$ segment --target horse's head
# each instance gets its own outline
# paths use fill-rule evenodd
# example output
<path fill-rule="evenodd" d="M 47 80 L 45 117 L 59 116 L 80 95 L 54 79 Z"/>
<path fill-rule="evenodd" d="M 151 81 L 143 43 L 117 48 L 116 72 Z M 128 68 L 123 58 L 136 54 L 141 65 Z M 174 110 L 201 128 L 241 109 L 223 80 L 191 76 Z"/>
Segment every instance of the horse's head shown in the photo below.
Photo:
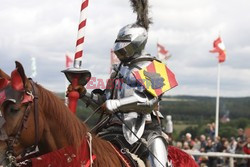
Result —
<path fill-rule="evenodd" d="M 8 162 L 8 156 L 12 155 L 16 156 L 24 153 L 24 149 L 34 144 L 35 138 L 34 115 L 32 111 L 34 107 L 33 102 L 34 97 L 31 82 L 27 78 L 25 74 L 24 70 L 22 66 L 19 62 L 16 62 L 16 70 L 12 71 L 11 76 L 9 76 L 0 70 L 0 108 L 1 112 L 0 119 L 0 164 L 4 163 L 6 159 Z"/>

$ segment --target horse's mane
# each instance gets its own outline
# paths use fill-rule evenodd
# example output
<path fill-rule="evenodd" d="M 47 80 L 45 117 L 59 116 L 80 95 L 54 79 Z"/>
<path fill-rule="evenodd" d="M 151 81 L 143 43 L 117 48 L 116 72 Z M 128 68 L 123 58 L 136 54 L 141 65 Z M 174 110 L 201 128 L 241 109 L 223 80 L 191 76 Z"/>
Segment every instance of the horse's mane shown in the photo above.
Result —
<path fill-rule="evenodd" d="M 69 144 L 76 147 L 80 145 L 83 139 L 83 138 L 88 130 L 86 126 L 73 114 L 60 98 L 50 91 L 44 88 L 40 85 L 36 83 L 37 90 L 38 88 L 39 98 L 38 100 L 39 104 L 39 110 L 43 110 L 41 109 L 43 108 L 45 115 L 48 116 L 48 119 L 54 120 L 59 124 L 60 128 L 60 129 L 57 130 L 63 130 L 63 134 L 64 133 Z"/>
<path fill-rule="evenodd" d="M 88 131 L 88 129 L 85 124 L 82 123 L 68 108 L 61 99 L 58 98 L 55 94 L 48 90 L 37 84 L 37 86 L 39 93 L 39 105 L 40 107 L 44 107 L 44 112 L 48 117 L 54 120 L 60 124 L 60 129 L 64 131 L 64 135 L 65 134 L 69 144 L 77 148 L 80 146 L 84 136 L 85 136 Z M 93 136 L 93 152 L 98 158 L 95 162 L 94 166 L 98 166 L 109 167 L 111 163 L 115 166 L 121 166 L 121 163 L 119 158 L 116 154 L 113 148 L 114 147 L 111 147 L 110 143 L 95 136 Z"/>

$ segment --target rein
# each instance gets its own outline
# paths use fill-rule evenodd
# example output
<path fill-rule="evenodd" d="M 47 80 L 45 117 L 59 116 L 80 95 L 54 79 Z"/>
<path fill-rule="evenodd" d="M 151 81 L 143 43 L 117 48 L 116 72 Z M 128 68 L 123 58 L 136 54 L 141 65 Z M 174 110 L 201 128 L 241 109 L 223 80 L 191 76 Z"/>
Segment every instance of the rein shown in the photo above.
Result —
<path fill-rule="evenodd" d="M 107 115 L 107 116 L 103 118 L 104 112 L 102 112 L 102 113 L 99 117 L 98 121 L 97 121 L 95 126 L 90 129 L 90 133 L 91 132 L 95 134 L 99 133 L 98 132 L 98 128 L 99 129 L 106 125 L 106 124 L 110 119 L 111 118 L 110 115 Z M 83 123 L 85 123 L 86 124 L 89 120 L 91 118 L 98 112 L 102 109 L 102 105 L 99 106 L 99 107 L 94 110 L 92 114 L 85 119 Z"/>
<path fill-rule="evenodd" d="M 21 134 L 24 128 L 28 129 L 27 128 L 26 123 L 28 119 L 30 114 L 30 110 L 32 102 L 34 102 L 34 114 L 35 132 L 35 144 L 25 149 L 21 155 L 23 159 L 25 159 L 25 155 L 28 153 L 35 151 L 39 141 L 39 120 L 38 103 L 37 88 L 35 87 L 35 83 L 30 79 L 29 79 L 32 86 L 32 92 L 29 91 L 25 92 L 27 94 L 33 97 L 33 101 L 28 103 L 28 104 L 25 111 L 17 132 L 14 136 L 15 137 L 8 137 L 7 141 L 6 139 L 7 146 L 6 157 L 8 163 L 6 167 L 19 166 L 29 163 L 29 160 L 24 161 L 26 162 L 17 163 L 13 147 L 13 145 L 19 141 Z M 32 93 L 33 91 L 33 95 Z"/>

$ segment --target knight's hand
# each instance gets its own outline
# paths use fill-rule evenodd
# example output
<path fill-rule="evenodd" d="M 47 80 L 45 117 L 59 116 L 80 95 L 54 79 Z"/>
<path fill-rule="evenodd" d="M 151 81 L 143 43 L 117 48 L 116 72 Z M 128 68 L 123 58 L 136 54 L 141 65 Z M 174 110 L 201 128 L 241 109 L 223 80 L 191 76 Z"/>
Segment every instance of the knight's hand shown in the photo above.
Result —
<path fill-rule="evenodd" d="M 120 104 L 119 100 L 106 100 L 106 101 L 102 106 L 103 111 L 104 111 L 109 114 L 115 113 L 115 112 L 119 111 Z"/>
<path fill-rule="evenodd" d="M 79 92 L 80 96 L 82 96 L 86 94 L 86 88 L 85 90 L 84 86 L 80 85 L 78 85 L 74 87 L 73 88 L 72 84 L 70 84 L 67 89 L 66 94 L 67 97 L 70 92 L 75 91 Z"/>

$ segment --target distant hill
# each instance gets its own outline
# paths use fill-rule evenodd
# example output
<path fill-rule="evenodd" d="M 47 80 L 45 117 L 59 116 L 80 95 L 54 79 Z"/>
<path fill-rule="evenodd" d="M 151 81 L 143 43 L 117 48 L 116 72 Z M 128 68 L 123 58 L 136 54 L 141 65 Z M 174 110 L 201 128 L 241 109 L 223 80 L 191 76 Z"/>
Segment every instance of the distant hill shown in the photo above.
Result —
<path fill-rule="evenodd" d="M 215 117 L 216 97 L 194 96 L 163 96 L 160 105 L 160 109 L 163 115 L 172 115 L 174 121 L 189 122 L 195 121 L 198 122 L 209 121 L 213 121 Z M 250 118 L 250 97 L 235 98 L 221 97 L 220 100 L 220 119 L 224 114 L 228 113 L 229 118 L 232 120 L 240 118 Z M 83 119 L 88 116 L 91 111 L 85 108 L 85 105 L 79 101 L 78 111 L 80 112 L 78 115 Z M 64 97 L 64 93 L 55 93 L 62 98 Z M 85 111 L 85 113 L 82 112 Z"/>
<path fill-rule="evenodd" d="M 180 121 L 192 121 L 194 120 L 199 121 L 210 120 L 214 120 L 215 115 L 216 99 L 215 97 L 190 96 L 164 96 L 162 99 L 160 108 L 162 113 L 165 115 L 172 115 L 173 119 L 173 120 Z M 224 114 L 228 114 L 228 115 L 231 120 L 241 118 L 250 118 L 250 97 L 235 98 L 221 97 L 220 100 L 220 119 Z"/>
<path fill-rule="evenodd" d="M 174 123 L 174 131 L 173 135 L 175 139 L 181 139 L 181 136 L 187 132 L 191 133 L 194 137 L 203 134 L 207 134 L 207 124 L 215 121 L 215 111 L 216 97 L 190 96 L 163 96 L 160 104 L 160 108 L 161 112 L 164 116 L 171 115 Z M 229 138 L 237 133 L 237 128 L 250 128 L 250 97 L 234 98 L 221 97 L 220 100 L 220 118 L 222 118 L 225 114 L 231 121 L 227 123 L 221 123 L 219 132 L 220 136 Z M 77 116 L 82 120 L 84 120 L 94 112 L 89 109 L 90 108 L 86 108 L 84 103 L 79 100 L 77 110 Z M 99 118 L 100 114 L 95 114 L 87 123 L 90 128 L 95 126 Z M 64 98 L 64 93 L 56 93 L 60 98 Z M 163 120 L 162 124 L 163 128 L 167 120 Z"/>

